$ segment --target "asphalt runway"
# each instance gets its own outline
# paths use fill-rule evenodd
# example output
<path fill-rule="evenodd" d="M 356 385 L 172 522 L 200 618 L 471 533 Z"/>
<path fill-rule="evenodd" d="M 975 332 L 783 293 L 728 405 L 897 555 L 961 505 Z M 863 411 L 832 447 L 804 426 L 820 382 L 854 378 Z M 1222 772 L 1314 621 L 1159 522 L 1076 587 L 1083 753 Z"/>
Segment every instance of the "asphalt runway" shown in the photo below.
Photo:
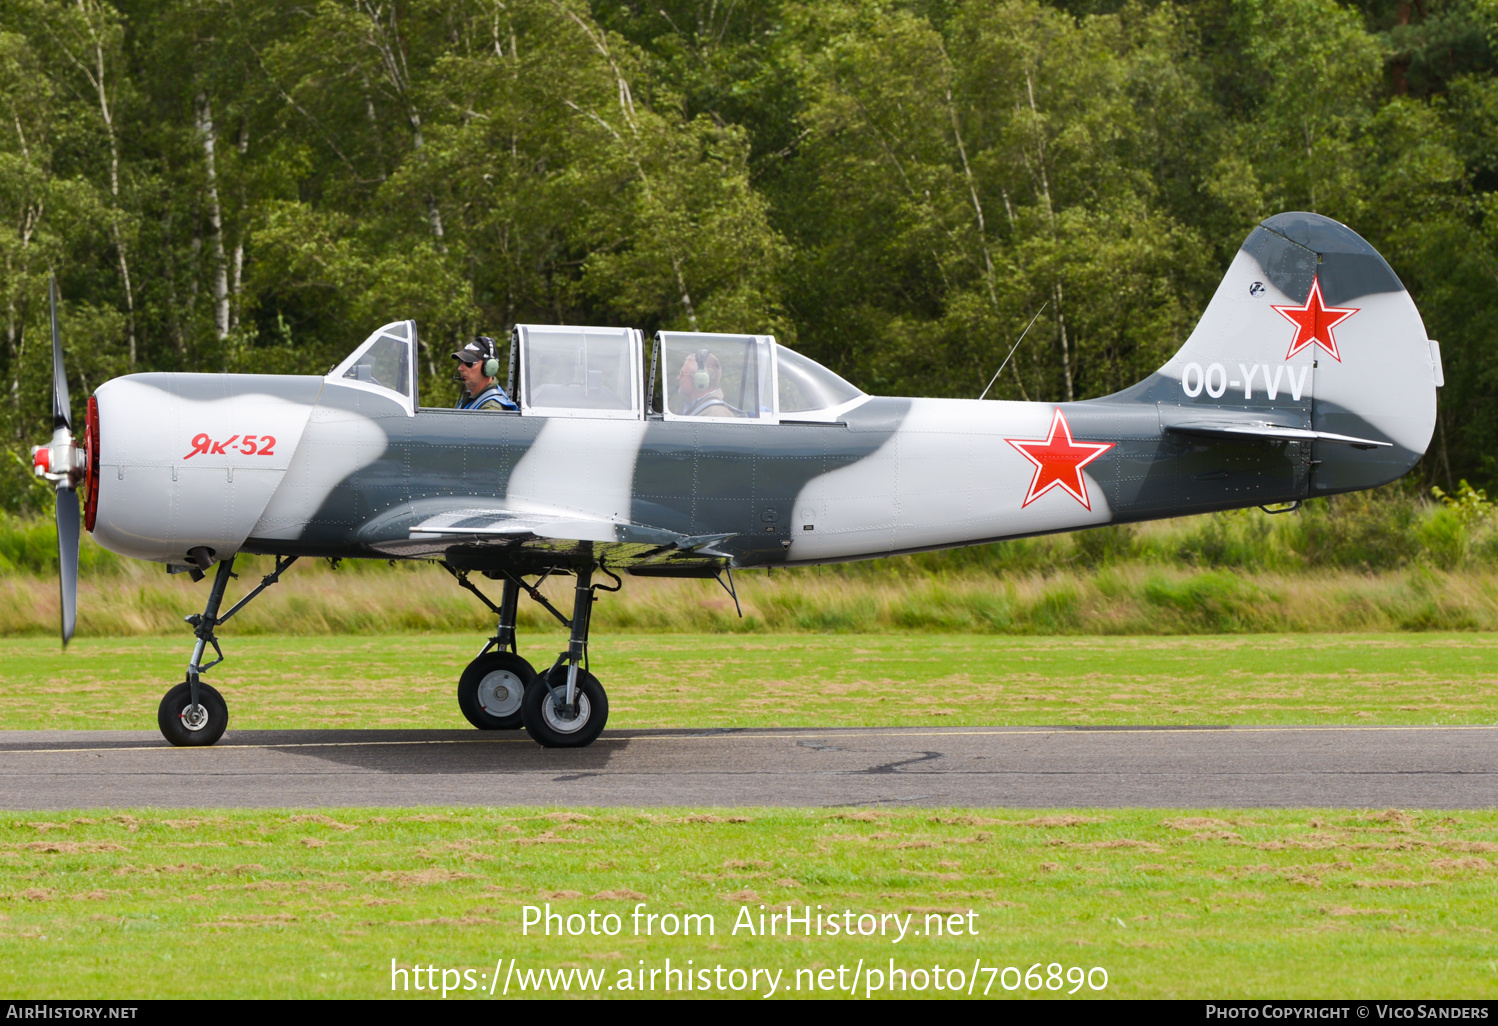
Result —
<path fill-rule="evenodd" d="M 0 807 L 15 810 L 115 807 L 317 807 L 430 805 L 697 806 L 804 806 L 889 805 L 996 807 L 1383 807 L 1476 809 L 1498 806 L 1498 727 L 1327 727 L 1068 728 L 1018 727 L 610 731 L 586 750 L 543 750 L 520 732 L 402 730 L 232 731 L 212 748 L 177 749 L 148 732 L 0 731 Z"/>

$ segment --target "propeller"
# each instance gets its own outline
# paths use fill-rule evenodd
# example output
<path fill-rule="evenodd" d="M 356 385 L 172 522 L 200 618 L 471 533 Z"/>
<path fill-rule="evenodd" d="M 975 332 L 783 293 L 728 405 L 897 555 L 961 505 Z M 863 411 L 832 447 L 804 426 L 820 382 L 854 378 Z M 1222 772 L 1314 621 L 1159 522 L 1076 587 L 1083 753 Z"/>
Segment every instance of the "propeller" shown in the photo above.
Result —
<path fill-rule="evenodd" d="M 50 318 L 53 366 L 53 433 L 50 445 L 32 448 L 34 472 L 54 485 L 56 503 L 55 511 L 59 550 L 61 636 L 64 648 L 73 636 L 76 624 L 79 547 L 81 534 L 79 504 L 76 486 L 84 470 L 84 461 L 73 441 L 70 402 L 60 336 L 56 286 L 54 277 L 49 279 Z"/>
<path fill-rule="evenodd" d="M 53 429 L 63 428 L 71 432 L 72 421 L 69 395 L 61 345 L 55 277 L 49 276 L 49 297 L 53 371 Z"/>
<path fill-rule="evenodd" d="M 74 635 L 77 615 L 77 590 L 80 537 L 80 512 L 77 492 L 71 488 L 58 490 L 56 496 L 56 519 L 58 535 L 61 613 L 61 634 L 64 648 Z"/>

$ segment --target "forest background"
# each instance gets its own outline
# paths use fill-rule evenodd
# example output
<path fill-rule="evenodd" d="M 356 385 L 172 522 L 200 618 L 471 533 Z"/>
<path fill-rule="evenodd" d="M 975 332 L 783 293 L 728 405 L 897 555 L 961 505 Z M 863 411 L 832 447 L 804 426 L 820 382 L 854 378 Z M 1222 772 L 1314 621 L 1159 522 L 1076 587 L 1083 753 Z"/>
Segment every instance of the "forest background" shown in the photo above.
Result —
<path fill-rule="evenodd" d="M 1498 101 L 1496 0 L 1208 0 L 1198 3 L 1035 0 L 760 0 L 410 0 L 118 0 L 4 0 L 0 5 L 0 439 L 0 507 L 25 514 L 51 505 L 29 475 L 28 445 L 48 435 L 47 275 L 57 274 L 74 396 L 131 369 L 322 373 L 382 322 L 412 317 L 422 333 L 424 402 L 451 403 L 450 350 L 477 332 L 502 337 L 517 320 L 770 332 L 874 393 L 976 397 L 1034 314 L 1039 318 L 991 395 L 1053 402 L 1107 394 L 1140 378 L 1180 346 L 1252 224 L 1277 210 L 1312 209 L 1346 222 L 1381 249 L 1412 292 L 1446 360 L 1439 426 L 1418 483 L 1456 493 L 1462 477 L 1484 487 L 1498 480 L 1498 393 Z"/>

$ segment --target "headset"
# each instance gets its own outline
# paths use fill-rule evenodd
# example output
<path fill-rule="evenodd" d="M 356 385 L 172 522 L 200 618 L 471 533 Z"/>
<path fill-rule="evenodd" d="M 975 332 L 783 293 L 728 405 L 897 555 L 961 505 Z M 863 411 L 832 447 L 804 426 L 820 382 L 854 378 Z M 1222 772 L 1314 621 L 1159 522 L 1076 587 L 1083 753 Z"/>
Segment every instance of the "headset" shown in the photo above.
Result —
<path fill-rule="evenodd" d="M 500 368 L 500 362 L 497 356 L 497 344 L 494 339 L 486 336 L 478 336 L 475 341 L 485 348 L 488 354 L 482 363 L 481 372 L 486 378 L 496 378 Z"/>
<path fill-rule="evenodd" d="M 707 369 L 707 361 L 710 356 L 709 350 L 704 348 L 697 351 L 693 358 L 697 369 L 693 376 L 693 384 L 696 391 L 701 392 L 707 391 L 710 383 L 710 376 Z"/>

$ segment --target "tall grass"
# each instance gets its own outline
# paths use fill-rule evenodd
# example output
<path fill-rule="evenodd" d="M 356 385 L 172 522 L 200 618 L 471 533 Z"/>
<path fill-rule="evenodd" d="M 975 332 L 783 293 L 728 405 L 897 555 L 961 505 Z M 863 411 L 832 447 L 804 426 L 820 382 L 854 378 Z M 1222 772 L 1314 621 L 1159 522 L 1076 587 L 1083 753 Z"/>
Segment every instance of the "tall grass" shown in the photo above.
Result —
<path fill-rule="evenodd" d="M 599 630 L 654 632 L 974 632 L 996 634 L 1159 634 L 1498 629 L 1498 571 L 1452 571 L 1416 566 L 1374 573 L 1324 569 L 1295 574 L 1128 564 L 1090 571 L 1068 567 L 1047 573 L 851 575 L 814 569 L 736 574 L 743 617 L 736 616 L 733 600 L 714 582 L 626 578 L 622 593 L 601 596 L 593 620 Z M 438 568 L 420 564 L 363 572 L 308 562 L 297 566 L 224 629 L 228 634 L 383 634 L 395 632 L 492 632 L 493 616 Z M 187 633 L 182 616 L 201 608 L 208 587 L 141 567 L 84 577 L 80 589 L 80 635 L 97 636 Z M 48 635 L 57 632 L 58 586 L 42 576 L 12 575 L 0 579 L 0 635 Z M 527 633 L 562 629 L 538 605 L 522 600 L 519 626 Z M 270 568 L 268 559 L 242 559 L 240 581 L 230 588 L 230 602 Z M 571 599 L 570 579 L 544 589 L 564 611 Z"/>
<path fill-rule="evenodd" d="M 1250 510 L 852 564 L 737 574 L 743 618 L 717 582 L 626 579 L 622 593 L 602 596 L 594 616 L 600 630 L 664 632 L 977 632 L 999 634 L 1125 634 L 1498 629 L 1498 521 L 1484 495 L 1468 489 L 1435 502 L 1391 488 L 1377 493 L 1310 502 L 1298 513 L 1273 516 Z M 491 614 L 431 564 L 346 561 L 335 571 L 324 562 L 304 561 L 225 629 L 233 633 L 322 634 L 492 630 Z M 181 616 L 201 608 L 207 589 L 153 565 L 119 558 L 86 540 L 81 561 L 80 634 L 100 636 L 185 632 Z M 56 632 L 55 536 L 48 522 L 0 520 L 0 636 Z M 560 629 L 540 606 L 524 601 L 519 626 L 527 631 Z M 270 568 L 265 558 L 244 558 L 230 601 Z M 545 589 L 562 609 L 571 600 L 569 580 L 559 580 Z"/>

